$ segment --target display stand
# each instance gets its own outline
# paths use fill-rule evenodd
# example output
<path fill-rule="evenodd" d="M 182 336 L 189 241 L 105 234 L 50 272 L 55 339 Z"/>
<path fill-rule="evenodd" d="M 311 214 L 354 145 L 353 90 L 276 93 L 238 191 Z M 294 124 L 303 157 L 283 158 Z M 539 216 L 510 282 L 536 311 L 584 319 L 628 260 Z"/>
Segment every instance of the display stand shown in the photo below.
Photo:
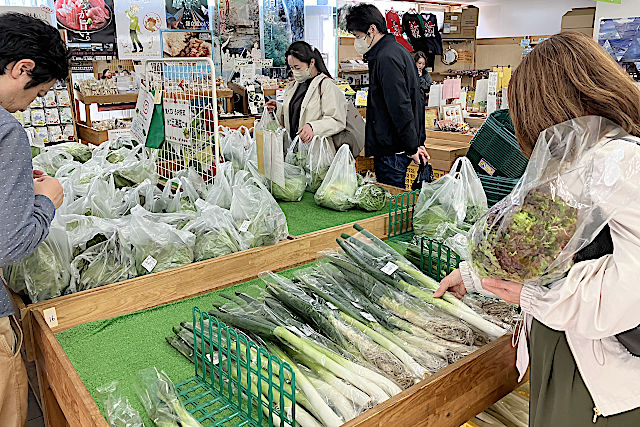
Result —
<path fill-rule="evenodd" d="M 90 107 L 93 104 L 107 104 L 111 105 L 136 103 L 138 94 L 137 93 L 87 96 L 82 95 L 78 90 L 74 90 L 74 95 L 75 115 L 77 119 L 77 128 L 78 138 L 83 142 L 98 145 L 108 140 L 108 131 L 95 130 L 92 126 Z M 80 103 L 84 104 L 85 114 L 85 121 L 80 121 Z"/>

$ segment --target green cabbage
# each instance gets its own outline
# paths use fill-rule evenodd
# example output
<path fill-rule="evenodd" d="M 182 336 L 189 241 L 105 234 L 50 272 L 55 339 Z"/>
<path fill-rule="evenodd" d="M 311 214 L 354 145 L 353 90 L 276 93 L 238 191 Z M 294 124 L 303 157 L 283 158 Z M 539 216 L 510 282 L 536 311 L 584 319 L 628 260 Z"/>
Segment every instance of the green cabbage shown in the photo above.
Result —
<path fill-rule="evenodd" d="M 318 205 L 339 211 L 345 211 L 352 208 L 354 204 L 351 200 L 357 188 L 349 183 L 345 182 L 336 182 L 338 183 L 321 186 L 315 194 L 315 200 Z"/>
<path fill-rule="evenodd" d="M 274 182 L 272 184 L 272 193 L 275 198 L 282 201 L 300 201 L 306 188 L 306 176 L 303 168 L 285 163 L 284 167 L 285 171 L 285 186 L 284 188 Z"/>
<path fill-rule="evenodd" d="M 61 144 L 57 145 L 57 147 L 63 150 L 72 155 L 74 160 L 82 163 L 86 162 L 92 158 L 92 152 L 91 148 L 87 145 L 77 142 L 68 142 Z"/>
<path fill-rule="evenodd" d="M 150 273 L 142 265 L 145 260 L 149 256 L 153 257 L 157 263 L 151 272 L 154 273 L 187 265 L 193 262 L 194 258 L 194 253 L 191 247 L 181 243 L 173 242 L 165 245 L 156 241 L 148 243 L 142 247 L 135 248 L 135 260 L 136 270 L 138 275 L 144 275 Z"/>
<path fill-rule="evenodd" d="M 377 211 L 383 209 L 388 203 L 390 196 L 389 191 L 375 184 L 366 184 L 360 187 L 356 191 L 353 201 L 359 208 L 368 211 Z"/>
<path fill-rule="evenodd" d="M 194 249 L 195 261 L 200 261 L 240 251 L 238 243 L 226 230 L 213 230 L 197 236 Z"/>
<path fill-rule="evenodd" d="M 121 253 L 120 248 L 115 245 L 113 239 L 96 244 L 87 243 L 88 248 L 77 256 L 72 263 L 72 267 L 77 270 L 78 278 L 76 282 L 76 292 L 118 282 L 127 279 L 129 274 L 129 264 L 121 259 Z"/>
<path fill-rule="evenodd" d="M 310 172 L 310 179 L 307 188 L 308 191 L 312 193 L 316 192 L 324 180 L 328 172 L 329 168 L 330 167 L 319 168 L 318 170 Z"/>

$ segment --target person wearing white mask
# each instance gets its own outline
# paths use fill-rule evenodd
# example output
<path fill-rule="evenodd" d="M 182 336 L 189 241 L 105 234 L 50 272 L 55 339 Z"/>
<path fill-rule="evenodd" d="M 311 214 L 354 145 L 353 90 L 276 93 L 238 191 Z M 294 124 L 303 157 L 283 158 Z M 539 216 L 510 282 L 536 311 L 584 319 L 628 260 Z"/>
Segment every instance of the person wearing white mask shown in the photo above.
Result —
<path fill-rule="evenodd" d="M 429 159 L 424 143 L 426 139 L 424 96 L 420 90 L 417 70 L 413 59 L 407 50 L 396 41 L 395 37 L 387 32 L 385 20 L 377 7 L 370 4 L 357 4 L 350 8 L 346 18 L 346 29 L 355 36 L 354 48 L 368 62 L 369 72 L 369 90 L 367 100 L 365 142 L 365 155 L 374 157 L 374 168 L 378 182 L 398 187 L 404 188 L 407 169 L 412 161 L 417 164 L 426 163 Z"/>
<path fill-rule="evenodd" d="M 297 135 L 303 142 L 308 143 L 316 136 L 325 136 L 333 143 L 331 137 L 345 129 L 346 125 L 346 100 L 342 91 L 336 86 L 327 69 L 320 52 L 303 41 L 298 41 L 291 44 L 285 54 L 286 61 L 293 74 L 295 81 L 286 88 L 283 103 L 278 103 L 274 100 L 267 102 L 266 107 L 271 112 L 275 111 L 277 120 L 287 129 L 292 139 Z"/>

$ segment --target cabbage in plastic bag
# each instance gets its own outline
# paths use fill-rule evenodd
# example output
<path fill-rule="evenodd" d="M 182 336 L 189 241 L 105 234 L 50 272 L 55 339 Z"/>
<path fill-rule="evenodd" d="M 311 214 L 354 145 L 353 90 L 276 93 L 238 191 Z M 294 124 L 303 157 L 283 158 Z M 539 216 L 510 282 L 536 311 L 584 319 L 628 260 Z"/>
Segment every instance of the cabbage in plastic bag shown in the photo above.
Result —
<path fill-rule="evenodd" d="M 466 196 L 466 210 L 464 222 L 470 224 L 475 223 L 481 216 L 485 214 L 488 208 L 487 199 L 482 184 L 475 171 L 469 159 L 465 157 L 459 157 L 454 163 L 451 170 L 460 173 L 456 176 L 462 181 Z"/>
<path fill-rule="evenodd" d="M 55 176 L 58 170 L 63 166 L 73 161 L 73 156 L 64 150 L 54 147 L 47 147 L 43 152 L 32 159 L 33 169 L 44 171 L 48 176 Z"/>
<path fill-rule="evenodd" d="M 205 199 L 206 202 L 220 207 L 225 209 L 229 209 L 231 205 L 232 195 L 231 183 L 234 175 L 233 166 L 230 162 L 224 162 L 218 166 L 217 172 L 213 184 L 209 189 Z"/>
<path fill-rule="evenodd" d="M 116 179 L 112 176 L 106 181 L 101 177 L 93 177 L 90 183 L 86 194 L 69 203 L 65 209 L 67 213 L 82 215 L 90 215 L 97 216 L 101 218 L 115 218 L 119 216 L 118 213 L 122 208 L 124 200 L 124 193 L 116 189 L 114 181 Z"/>
<path fill-rule="evenodd" d="M 38 302 L 61 296 L 70 284 L 70 266 L 72 255 L 71 245 L 65 227 L 56 219 L 51 225 L 48 236 L 33 253 L 9 267 L 8 284 L 11 289 L 18 293 L 26 293 L 32 302 Z"/>
<path fill-rule="evenodd" d="M 414 231 L 416 235 L 425 235 L 431 237 L 441 237 L 438 232 L 443 230 L 442 224 L 447 223 L 455 227 L 459 227 L 462 223 L 466 214 L 466 199 L 465 188 L 462 181 L 458 178 L 456 172 L 452 172 L 431 183 L 423 182 L 422 188 L 415 207 L 413 221 Z"/>
<path fill-rule="evenodd" d="M 65 142 L 67 143 L 58 144 L 56 147 L 61 149 L 72 155 L 74 160 L 81 163 L 84 163 L 91 159 L 92 155 L 92 150 L 88 145 L 77 142 Z"/>
<path fill-rule="evenodd" d="M 340 211 L 345 211 L 353 207 L 354 203 L 351 201 L 354 196 L 357 189 L 357 176 L 355 166 L 355 161 L 349 149 L 348 145 L 342 145 L 338 151 L 324 180 L 315 195 L 315 200 L 318 205 Z"/>
<path fill-rule="evenodd" d="M 296 136 L 289 147 L 285 156 L 285 162 L 289 164 L 297 166 L 302 168 L 306 168 L 308 163 L 308 159 L 310 144 L 302 141 L 299 136 Z"/>
<path fill-rule="evenodd" d="M 373 184 L 365 184 L 357 189 L 355 194 L 351 201 L 362 210 L 369 211 L 377 211 L 382 209 L 388 205 L 390 194 L 388 190 L 380 186 Z"/>
<path fill-rule="evenodd" d="M 217 206 L 208 204 L 199 200 L 197 204 L 199 210 L 197 219 L 192 222 L 187 229 L 196 235 L 194 250 L 195 261 L 200 261 L 240 251 L 249 248 L 249 243 L 246 238 L 241 237 L 230 212 Z"/>
<path fill-rule="evenodd" d="M 300 201 L 302 198 L 305 190 L 307 186 L 306 181 L 306 175 L 304 170 L 300 167 L 285 163 L 284 166 L 285 182 L 285 186 L 284 188 L 272 181 L 272 194 L 277 200 L 286 201 Z"/>
<path fill-rule="evenodd" d="M 584 116 L 550 127 L 541 133 L 532 154 L 525 173 L 510 195 L 491 208 L 486 216 L 476 223 L 470 233 L 470 245 L 473 267 L 480 277 L 491 277 L 520 282 L 530 281 L 542 286 L 563 277 L 573 264 L 574 255 L 591 242 L 608 221 L 612 214 L 628 202 L 621 199 L 619 180 L 625 170 L 624 180 L 637 179 L 638 168 L 622 164 L 623 159 L 628 165 L 637 163 L 638 155 L 628 151 L 637 150 L 636 146 L 624 141 L 615 141 L 629 136 L 622 129 L 608 120 L 597 116 Z"/>
<path fill-rule="evenodd" d="M 156 170 L 155 153 L 147 150 L 142 144 L 128 153 L 124 160 L 118 162 L 110 165 L 115 179 L 115 183 L 118 188 L 128 187 L 132 187 L 143 182 L 144 180 L 148 179 L 153 183 L 157 183 L 158 177 Z"/>
<path fill-rule="evenodd" d="M 334 146 L 326 137 L 321 137 L 315 136 L 309 146 L 307 161 L 304 167 L 308 174 L 307 181 L 308 179 L 307 190 L 313 193 L 315 193 L 322 183 L 326 176 L 336 153 Z"/>

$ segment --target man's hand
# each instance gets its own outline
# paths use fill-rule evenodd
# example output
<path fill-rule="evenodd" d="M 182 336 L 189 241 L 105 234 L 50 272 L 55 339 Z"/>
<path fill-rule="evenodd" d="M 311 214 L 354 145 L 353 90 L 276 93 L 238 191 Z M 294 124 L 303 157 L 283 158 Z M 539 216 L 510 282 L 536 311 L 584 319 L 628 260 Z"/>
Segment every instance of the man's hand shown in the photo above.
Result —
<path fill-rule="evenodd" d="M 277 106 L 276 100 L 274 100 L 272 99 L 265 103 L 265 107 L 266 107 L 269 113 L 273 113 L 275 110 Z"/>
<path fill-rule="evenodd" d="M 311 142 L 314 136 L 314 133 L 312 128 L 309 124 L 305 124 L 298 132 L 297 134 L 300 138 L 301 141 L 307 143 Z"/>
<path fill-rule="evenodd" d="M 423 163 L 423 164 L 427 164 L 430 159 L 430 157 L 426 149 L 423 145 L 419 146 L 418 151 L 412 157 L 413 161 L 415 164 L 420 165 L 422 159 Z"/>
<path fill-rule="evenodd" d="M 34 180 L 34 193 L 37 195 L 43 195 L 49 198 L 52 202 L 55 208 L 58 209 L 61 205 L 64 199 L 64 193 L 63 188 L 59 181 L 55 178 L 48 176 L 44 175 Z"/>
<path fill-rule="evenodd" d="M 459 299 L 462 299 L 466 292 L 466 288 L 465 286 L 459 269 L 457 269 L 452 272 L 440 282 L 440 287 L 434 292 L 433 296 L 437 298 L 441 297 L 447 291 L 451 293 Z"/>
<path fill-rule="evenodd" d="M 40 170 L 34 169 L 33 172 L 33 179 L 37 179 L 41 177 L 46 176 L 46 173 Z"/>

